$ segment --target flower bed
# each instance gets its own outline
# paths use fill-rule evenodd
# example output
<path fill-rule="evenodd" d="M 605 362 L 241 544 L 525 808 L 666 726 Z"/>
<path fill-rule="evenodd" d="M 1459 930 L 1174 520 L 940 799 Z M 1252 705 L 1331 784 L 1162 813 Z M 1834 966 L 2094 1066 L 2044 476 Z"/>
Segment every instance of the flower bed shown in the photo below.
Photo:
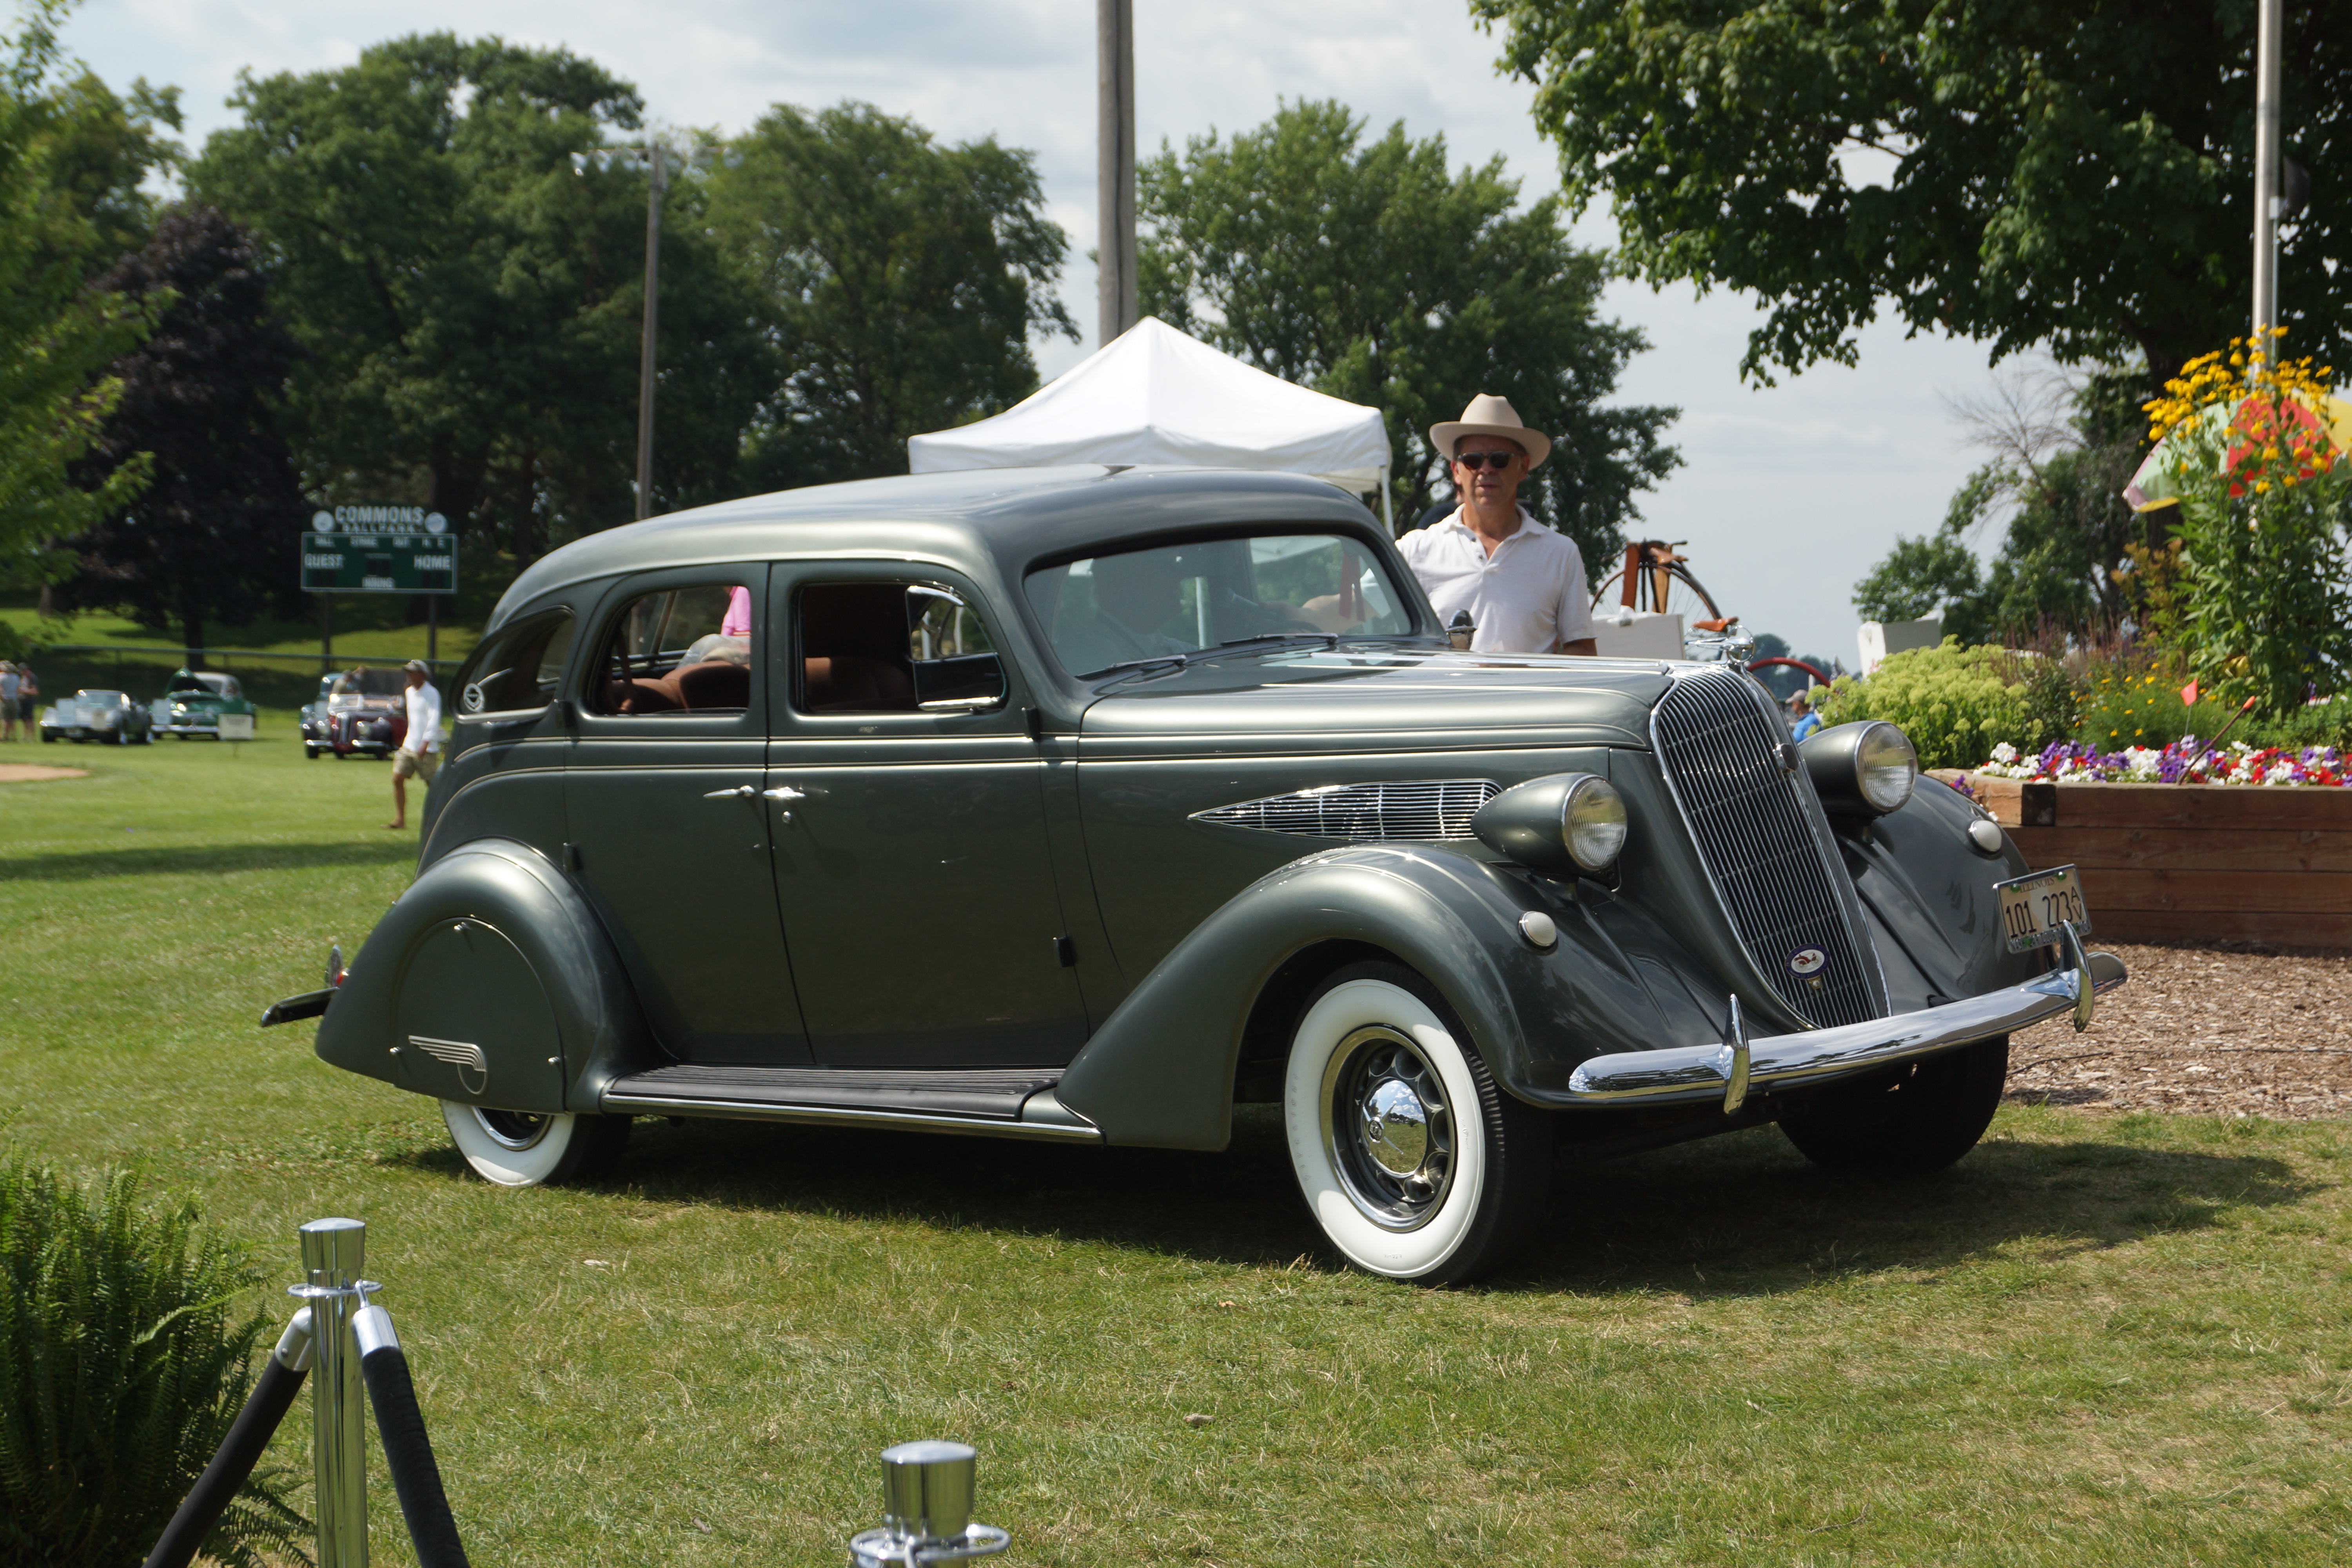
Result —
<path fill-rule="evenodd" d="M 2096 934 L 2120 942 L 2253 941 L 2284 947 L 2352 950 L 2352 789 L 2342 788 L 2341 760 L 2330 754 L 2293 757 L 2253 751 L 2206 753 L 2208 766 L 2189 776 L 2212 782 L 2166 783 L 2163 752 L 2093 754 L 2085 748 L 2054 748 L 2039 758 L 2012 758 L 1981 769 L 1936 775 L 1972 795 L 2002 824 L 2032 867 L 2078 866 Z"/>
<path fill-rule="evenodd" d="M 2295 752 L 2274 747 L 2257 748 L 2240 742 L 2216 751 L 2190 736 L 2161 749 L 2133 747 L 2105 754 L 2088 744 L 2058 742 L 2030 757 L 2006 742 L 1995 746 L 1990 761 L 1972 772 L 1980 776 L 2053 782 L 2343 787 L 2348 783 L 2346 760 L 2336 747 L 2310 747 Z"/>

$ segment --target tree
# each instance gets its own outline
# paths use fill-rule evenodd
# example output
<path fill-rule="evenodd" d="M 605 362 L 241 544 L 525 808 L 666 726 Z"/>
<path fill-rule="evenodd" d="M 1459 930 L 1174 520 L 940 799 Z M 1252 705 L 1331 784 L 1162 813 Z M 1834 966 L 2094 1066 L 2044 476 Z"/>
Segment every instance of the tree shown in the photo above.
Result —
<path fill-rule="evenodd" d="M 1956 408 L 1973 443 L 1993 456 L 1956 490 L 1939 531 L 1919 540 L 1898 537 L 1895 549 L 1855 586 L 1853 603 L 1867 619 L 1896 620 L 1941 616 L 1947 633 L 1970 644 L 1996 637 L 2026 643 L 2054 636 L 2079 639 L 2116 630 L 2133 612 L 2122 587 L 2134 547 L 2158 543 L 2164 523 L 2134 514 L 2118 495 L 2140 459 L 2145 420 L 2137 405 L 2138 370 L 2121 366 L 2081 377 L 2011 376 L 1998 382 L 1990 398 Z M 1982 572 L 1966 540 L 2005 510 L 2008 521 L 1990 569 Z"/>
<path fill-rule="evenodd" d="M 1538 83 L 1537 121 L 1559 144 L 1570 199 L 1610 198 L 1629 261 L 1645 277 L 1754 290 L 1774 307 L 1751 339 L 1742 370 L 1759 379 L 1826 357 L 1853 363 L 1855 331 L 1885 305 L 1909 327 L 1990 342 L 1996 359 L 2040 343 L 2067 363 L 2144 356 L 2151 393 L 2186 361 L 2243 331 L 2249 294 L 2255 5 L 2203 0 L 1996 0 L 1960 6 L 1933 0 L 1824 5 L 1814 0 L 1470 0 L 1474 16 L 1506 28 L 1505 67 Z M 2352 123 L 2352 0 L 2307 0 L 2286 9 L 2284 122 L 2286 151 L 2314 170 L 2341 169 Z M 2281 296 L 2299 349 L 2342 364 L 2352 321 L 2352 273 L 2336 265 L 2352 237 L 2352 184 L 2315 178 L 2311 207 L 2283 252 Z"/>
<path fill-rule="evenodd" d="M 1424 435 L 1483 392 L 1507 396 L 1527 423 L 1553 436 L 1552 456 L 1522 492 L 1540 516 L 1570 534 L 1596 567 L 1618 551 L 1636 497 L 1681 462 L 1659 437 L 1676 409 L 1602 406 L 1628 359 L 1647 345 L 1637 330 L 1595 318 L 1606 263 L 1570 244 L 1552 198 L 1515 211 L 1518 191 L 1499 160 L 1451 174 L 1443 137 L 1410 142 L 1401 122 L 1366 145 L 1362 121 L 1336 101 L 1289 104 L 1256 131 L 1190 139 L 1181 157 L 1167 146 L 1139 171 L 1139 211 L 1152 227 L 1139 248 L 1141 308 L 1281 378 L 1385 411 L 1392 458 L 1393 502 L 1407 520 L 1426 507 L 1446 465 Z"/>
<path fill-rule="evenodd" d="M 1063 230 L 1047 216 L 1033 155 L 987 141 L 940 147 L 919 125 L 856 102 L 809 114 L 788 104 L 772 107 L 709 180 L 709 227 L 757 289 L 763 328 L 782 374 L 762 402 L 749 443 L 749 474 L 764 489 L 906 472 L 908 437 L 994 414 L 1036 390 L 1037 372 L 1027 344 L 1032 333 L 1079 334 L 1054 291 L 1068 245 Z"/>
<path fill-rule="evenodd" d="M 110 368 L 121 394 L 84 469 L 97 490 L 124 464 L 142 455 L 152 463 L 152 479 L 136 502 L 109 516 L 77 540 L 83 573 L 66 587 L 71 603 L 123 606 L 142 626 L 178 626 L 187 649 L 202 649 L 209 622 L 249 623 L 265 607 L 291 615 L 299 607 L 292 545 L 308 510 L 272 405 L 298 356 L 293 340 L 269 313 L 267 281 L 250 239 L 215 209 L 196 206 L 164 216 L 149 244 L 106 276 L 101 285 L 127 300 L 161 308 L 147 342 Z"/>
<path fill-rule="evenodd" d="M 519 562 L 572 536 L 627 518 L 634 474 L 646 176 L 590 159 L 609 134 L 640 129 L 640 99 L 627 83 L 570 54 L 435 33 L 374 46 L 341 70 L 244 79 L 235 100 L 245 123 L 215 133 L 189 174 L 190 190 L 251 230 L 264 245 L 278 307 L 304 349 L 288 403 L 288 427 L 305 484 L 320 498 L 413 499 L 458 520 L 498 525 Z M 763 377 L 747 297 L 733 284 L 698 221 L 699 183 L 690 177 L 673 188 L 665 232 L 656 500 L 673 506 L 730 493 L 738 433 Z"/>
<path fill-rule="evenodd" d="M 49 546 L 131 499 L 143 479 L 143 465 L 135 459 L 116 465 L 109 484 L 94 494 L 75 484 L 68 470 L 88 451 L 120 392 L 103 367 L 139 338 L 147 324 L 141 309 L 90 285 L 91 276 L 142 234 L 150 208 L 140 184 L 172 151 L 158 127 L 178 123 L 173 96 L 138 86 L 128 105 L 63 55 L 55 33 L 70 6 L 66 0 L 36 0 L 0 49 L 0 578 L 47 584 L 71 565 Z"/>

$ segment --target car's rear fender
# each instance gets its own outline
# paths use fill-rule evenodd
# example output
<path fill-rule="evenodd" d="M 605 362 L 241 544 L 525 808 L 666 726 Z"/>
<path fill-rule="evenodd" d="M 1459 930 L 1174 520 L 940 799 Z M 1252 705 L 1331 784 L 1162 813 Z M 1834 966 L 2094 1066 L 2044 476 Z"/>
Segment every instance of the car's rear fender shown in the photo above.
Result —
<path fill-rule="evenodd" d="M 1302 974 L 1299 962 L 1328 951 L 1334 965 L 1371 953 L 1384 954 L 1424 975 L 1461 1017 L 1501 1085 L 1529 1099 L 1565 1082 L 1590 1055 L 1652 1047 L 1673 1030 L 1622 949 L 1567 884 L 1439 845 L 1386 845 L 1339 849 L 1296 861 L 1250 885 L 1194 930 L 1126 998 L 1070 1064 L 1055 1092 L 1062 1104 L 1095 1123 L 1109 1143 L 1217 1150 L 1229 1141 L 1236 1074 L 1246 1037 L 1286 1043 L 1292 1019 L 1263 1016 L 1268 1005 L 1286 1012 L 1322 976 Z M 1528 914 L 1545 917 L 1557 935 L 1549 947 L 1538 947 L 1521 922 Z"/>
<path fill-rule="evenodd" d="M 552 862 L 527 845 L 497 838 L 471 841 L 440 858 L 422 873 L 365 941 L 320 1023 L 315 1050 L 323 1060 L 418 1092 L 522 1111 L 551 1112 L 594 1108 L 611 1078 L 651 1065 L 656 1054 L 625 973 L 585 898 Z"/>

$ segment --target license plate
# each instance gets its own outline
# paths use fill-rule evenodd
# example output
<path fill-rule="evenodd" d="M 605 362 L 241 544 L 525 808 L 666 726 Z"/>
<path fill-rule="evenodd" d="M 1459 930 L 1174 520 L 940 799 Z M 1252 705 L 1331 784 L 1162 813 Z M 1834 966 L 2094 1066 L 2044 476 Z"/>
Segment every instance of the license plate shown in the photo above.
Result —
<path fill-rule="evenodd" d="M 2067 865 L 1995 884 L 2009 952 L 2024 952 L 2059 942 L 2061 927 L 2073 923 L 2081 936 L 2090 934 L 2090 919 L 2076 868 Z"/>

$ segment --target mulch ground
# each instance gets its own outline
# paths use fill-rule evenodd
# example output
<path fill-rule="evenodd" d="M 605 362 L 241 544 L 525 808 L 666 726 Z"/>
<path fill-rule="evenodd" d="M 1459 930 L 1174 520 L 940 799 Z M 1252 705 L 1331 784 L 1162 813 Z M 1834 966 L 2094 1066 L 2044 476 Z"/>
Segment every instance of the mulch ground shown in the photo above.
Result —
<path fill-rule="evenodd" d="M 2101 998 L 2091 1028 L 2078 1036 L 2066 1016 L 2014 1037 L 2008 1093 L 2011 1100 L 2116 1110 L 2149 1110 L 2301 1120 L 2352 1114 L 2352 954 L 2311 954 L 2253 947 L 2189 948 L 2095 942 L 2091 945 L 2116 952 L 2130 973 L 2126 985 Z"/>
<path fill-rule="evenodd" d="M 0 763 L 0 784 L 84 777 L 88 776 L 88 769 L 59 767 L 31 763 Z"/>

